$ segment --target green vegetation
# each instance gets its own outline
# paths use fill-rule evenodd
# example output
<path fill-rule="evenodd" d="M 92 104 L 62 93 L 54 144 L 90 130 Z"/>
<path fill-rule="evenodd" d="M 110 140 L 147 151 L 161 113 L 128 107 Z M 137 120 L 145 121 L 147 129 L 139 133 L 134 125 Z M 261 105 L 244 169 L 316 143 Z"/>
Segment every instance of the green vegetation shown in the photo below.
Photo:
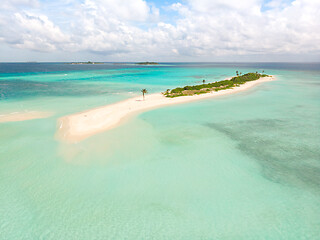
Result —
<path fill-rule="evenodd" d="M 145 100 L 145 94 L 148 92 L 147 89 L 142 89 L 141 91 L 143 95 L 143 100 Z"/>
<path fill-rule="evenodd" d="M 243 75 L 239 74 L 237 70 L 236 72 L 237 76 L 232 78 L 229 80 L 224 80 L 205 84 L 205 80 L 203 80 L 203 84 L 199 85 L 180 87 L 171 90 L 171 92 L 168 88 L 167 91 L 163 93 L 166 97 L 170 97 L 172 98 L 174 97 L 185 96 L 193 95 L 198 94 L 196 95 L 207 93 L 213 91 L 218 91 L 235 87 L 245 83 L 249 81 L 252 81 L 257 80 L 262 77 L 268 77 L 268 75 L 266 74 L 254 73 L 248 73 Z"/>
<path fill-rule="evenodd" d="M 160 63 L 152 62 L 140 62 L 135 64 L 142 65 L 157 65 Z"/>

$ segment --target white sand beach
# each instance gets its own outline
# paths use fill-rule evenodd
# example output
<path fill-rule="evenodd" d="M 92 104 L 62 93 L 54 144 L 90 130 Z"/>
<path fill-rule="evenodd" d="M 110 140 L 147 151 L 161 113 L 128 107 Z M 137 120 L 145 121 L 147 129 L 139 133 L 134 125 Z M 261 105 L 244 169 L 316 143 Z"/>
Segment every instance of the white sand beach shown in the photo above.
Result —
<path fill-rule="evenodd" d="M 4 113 L 0 113 L 0 123 L 9 122 L 13 122 L 30 120 L 35 119 L 46 118 L 52 115 L 53 114 L 48 112 L 30 111 L 26 111 L 22 112 L 18 112 Z"/>
<path fill-rule="evenodd" d="M 139 96 L 132 98 L 113 104 L 96 108 L 82 112 L 62 117 L 58 121 L 58 128 L 56 136 L 59 140 L 72 143 L 80 141 L 93 135 L 116 127 L 130 117 L 144 111 L 169 105 L 178 104 L 195 101 L 198 100 L 226 95 L 244 91 L 261 83 L 275 80 L 275 77 L 271 76 L 272 77 L 265 77 L 255 81 L 251 81 L 237 87 L 230 89 L 198 95 L 188 96 L 184 96 L 173 98 L 167 98 L 162 93 L 158 93 L 146 95 L 145 101 Z"/>

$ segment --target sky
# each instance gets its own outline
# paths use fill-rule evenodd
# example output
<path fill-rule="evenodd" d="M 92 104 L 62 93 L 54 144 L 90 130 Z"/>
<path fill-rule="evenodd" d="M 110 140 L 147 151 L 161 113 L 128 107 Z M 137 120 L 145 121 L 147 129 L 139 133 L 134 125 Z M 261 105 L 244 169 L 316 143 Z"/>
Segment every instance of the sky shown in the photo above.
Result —
<path fill-rule="evenodd" d="M 95 61 L 118 62 L 152 61 L 169 62 L 271 62 L 320 62 L 320 0 L 184 0 L 178 1 L 168 0 L 13 0 L 1 0 L 0 9 L 0 62 L 37 61 L 53 62 L 62 61 Z"/>

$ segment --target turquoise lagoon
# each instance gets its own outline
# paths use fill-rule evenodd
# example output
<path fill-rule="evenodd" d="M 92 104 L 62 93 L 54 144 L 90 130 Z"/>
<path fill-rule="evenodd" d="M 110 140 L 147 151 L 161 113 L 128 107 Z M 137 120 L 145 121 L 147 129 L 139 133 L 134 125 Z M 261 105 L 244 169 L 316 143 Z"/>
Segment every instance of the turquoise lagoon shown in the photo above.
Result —
<path fill-rule="evenodd" d="M 155 66 L 115 65 L 111 63 L 97 66 L 84 66 L 50 63 L 2 64 L 0 66 L 0 115 L 27 110 L 48 111 L 54 113 L 50 118 L 0 124 L 0 239 L 187 239 L 320 239 L 320 64 L 297 64 L 263 63 L 257 64 L 171 63 Z M 234 75 L 236 70 L 244 72 L 265 70 L 266 73 L 276 75 L 277 81 L 265 83 L 242 93 L 190 103 L 160 108 L 140 114 L 119 127 L 97 135 L 75 144 L 68 144 L 57 141 L 54 137 L 58 117 L 115 102 L 141 94 L 139 89 L 146 88 L 152 93 L 183 85 L 197 84 L 203 80 L 216 81 Z"/>

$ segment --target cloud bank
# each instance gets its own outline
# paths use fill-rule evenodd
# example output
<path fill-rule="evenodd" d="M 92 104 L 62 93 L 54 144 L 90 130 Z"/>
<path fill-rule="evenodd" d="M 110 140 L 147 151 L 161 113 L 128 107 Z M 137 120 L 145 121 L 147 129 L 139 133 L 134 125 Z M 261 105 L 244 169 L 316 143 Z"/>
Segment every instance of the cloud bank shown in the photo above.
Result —
<path fill-rule="evenodd" d="M 82 1 L 70 0 L 66 1 L 58 0 L 53 3 L 43 2 L 35 0 L 3 0 L 0 9 L 0 45 L 8 51 L 12 49 L 37 53 L 47 56 L 49 61 L 51 53 L 59 53 L 62 57 L 68 55 L 84 56 L 106 60 L 135 61 L 133 60 L 148 59 L 175 61 L 192 60 L 196 61 L 222 59 L 232 60 L 235 56 L 237 60 L 243 56 L 262 56 L 266 57 L 282 55 L 289 56 L 293 55 L 298 56 L 311 55 L 320 60 L 320 0 L 270 0 L 266 1 L 258 0 L 189 0 L 162 5 L 143 0 L 88 0 Z"/>

